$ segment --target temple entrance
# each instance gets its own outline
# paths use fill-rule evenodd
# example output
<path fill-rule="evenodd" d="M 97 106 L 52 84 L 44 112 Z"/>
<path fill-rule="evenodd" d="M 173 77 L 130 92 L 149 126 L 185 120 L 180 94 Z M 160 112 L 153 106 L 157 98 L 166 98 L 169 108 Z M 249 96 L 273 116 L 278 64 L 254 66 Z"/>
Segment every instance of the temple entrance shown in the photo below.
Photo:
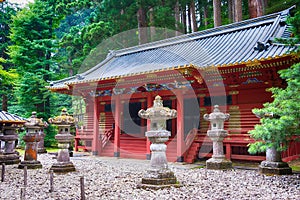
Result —
<path fill-rule="evenodd" d="M 133 134 L 141 134 L 141 119 L 138 115 L 139 110 L 141 110 L 141 102 L 125 102 L 123 106 L 123 120 L 124 120 L 122 129 L 122 133 Z"/>
<path fill-rule="evenodd" d="M 199 100 L 195 98 L 192 98 L 188 99 L 184 99 L 184 130 L 185 138 L 189 132 L 190 131 L 195 128 L 198 129 L 200 129 L 200 125 L 199 127 L 200 121 L 200 113 Z"/>
<path fill-rule="evenodd" d="M 176 120 L 167 120 L 166 123 L 166 129 L 172 133 L 172 137 L 174 135 L 175 131 L 176 130 L 172 130 L 176 127 L 172 126 L 173 122 L 174 124 Z M 164 100 L 163 102 L 163 106 L 166 107 L 171 108 L 169 109 L 173 109 L 172 106 L 172 100 Z"/>

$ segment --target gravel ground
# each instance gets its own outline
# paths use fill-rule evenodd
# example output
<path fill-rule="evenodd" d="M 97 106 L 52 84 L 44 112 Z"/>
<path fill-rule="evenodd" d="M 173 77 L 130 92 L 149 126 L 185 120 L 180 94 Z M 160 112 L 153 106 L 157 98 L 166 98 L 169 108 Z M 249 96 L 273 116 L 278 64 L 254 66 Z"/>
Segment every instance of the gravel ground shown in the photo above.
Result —
<path fill-rule="evenodd" d="M 143 160 L 123 159 L 96 157 L 76 157 L 70 158 L 78 171 L 62 175 L 54 174 L 54 192 L 49 193 L 49 169 L 55 161 L 52 155 L 42 154 L 37 158 L 43 163 L 43 168 L 35 170 L 28 170 L 28 185 L 26 188 L 26 199 L 35 200 L 41 199 L 42 200 L 75 200 L 80 199 L 80 176 L 84 176 L 85 182 L 85 192 L 87 200 L 101 199 L 144 199 L 157 199 L 161 200 L 178 199 L 216 199 L 220 200 L 231 199 L 263 199 L 267 200 L 276 199 L 300 199 L 300 174 L 285 176 L 267 176 L 259 174 L 255 171 L 251 170 L 238 170 L 220 171 L 201 169 L 195 167 L 195 165 L 184 165 L 176 163 L 169 163 L 169 167 L 175 174 L 182 187 L 178 188 L 170 188 L 158 190 L 150 190 L 138 189 L 137 186 L 140 183 L 144 173 L 149 165 L 149 161 Z M 20 188 L 23 184 L 23 170 L 17 169 L 17 165 L 12 166 L 6 166 L 6 180 L 0 183 L 0 199 L 4 199 L 11 200 L 20 199 Z"/>

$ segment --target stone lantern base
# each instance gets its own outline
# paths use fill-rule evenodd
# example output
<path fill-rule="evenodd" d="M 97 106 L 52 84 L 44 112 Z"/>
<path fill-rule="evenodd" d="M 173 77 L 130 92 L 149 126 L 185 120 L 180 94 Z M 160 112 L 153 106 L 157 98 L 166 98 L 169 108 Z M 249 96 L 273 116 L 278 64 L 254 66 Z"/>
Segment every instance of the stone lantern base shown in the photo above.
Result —
<path fill-rule="evenodd" d="M 232 163 L 231 161 L 224 158 L 225 159 L 221 159 L 211 158 L 210 159 L 206 161 L 206 168 L 209 169 L 224 170 L 233 168 L 232 167 Z"/>
<path fill-rule="evenodd" d="M 37 153 L 41 154 L 46 153 L 47 153 L 47 152 L 46 148 L 38 148 Z"/>
<path fill-rule="evenodd" d="M 176 178 L 173 172 L 169 170 L 160 170 L 158 171 L 148 170 L 146 176 L 142 178 L 142 183 L 138 185 L 138 188 L 142 188 L 144 189 L 148 188 L 153 189 L 159 189 L 173 187 L 180 187 L 180 184 L 178 183 Z"/>
<path fill-rule="evenodd" d="M 263 174 L 283 175 L 288 175 L 292 174 L 292 170 L 286 162 L 276 162 L 266 161 L 262 161 L 260 165 L 259 166 L 259 172 Z"/>
<path fill-rule="evenodd" d="M 27 169 L 37 169 L 42 168 L 42 163 L 41 165 L 40 161 L 33 161 L 35 160 L 29 161 L 25 161 L 25 160 L 21 162 L 18 166 L 19 169 L 23 169 L 26 165 L 27 167 Z"/>
<path fill-rule="evenodd" d="M 21 162 L 20 157 L 17 153 L 1 153 L 0 156 L 0 164 L 4 163 L 6 165 L 10 165 L 17 164 Z"/>
<path fill-rule="evenodd" d="M 64 173 L 76 171 L 75 167 L 72 162 L 57 162 L 59 163 L 55 163 L 51 166 L 50 170 L 53 170 L 53 172 L 58 173 Z"/>

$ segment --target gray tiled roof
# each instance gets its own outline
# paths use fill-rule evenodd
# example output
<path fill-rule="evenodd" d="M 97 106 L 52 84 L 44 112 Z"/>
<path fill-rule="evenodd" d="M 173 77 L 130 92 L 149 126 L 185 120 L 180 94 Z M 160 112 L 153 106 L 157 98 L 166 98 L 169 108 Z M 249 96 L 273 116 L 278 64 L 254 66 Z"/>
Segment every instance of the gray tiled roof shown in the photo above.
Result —
<path fill-rule="evenodd" d="M 232 63 L 238 63 L 271 57 L 280 56 L 289 53 L 293 47 L 280 44 L 274 43 L 274 38 L 284 38 L 289 37 L 288 25 L 285 22 L 290 10 L 286 10 L 281 12 L 268 15 L 203 31 L 176 37 L 156 42 L 115 51 L 108 55 L 106 59 L 91 69 L 79 75 L 51 83 L 50 88 L 57 88 L 64 87 L 69 84 L 81 82 L 86 82 L 112 78 L 131 75 L 134 73 L 146 73 L 150 71 L 157 70 L 167 69 L 171 67 L 192 64 L 200 68 L 204 68 L 209 66 L 228 65 Z M 261 51 L 256 47 L 262 47 Z"/>
<path fill-rule="evenodd" d="M 14 114 L 9 113 L 5 111 L 0 111 L 0 123 L 24 123 L 28 120 L 26 119 L 21 117 Z"/>

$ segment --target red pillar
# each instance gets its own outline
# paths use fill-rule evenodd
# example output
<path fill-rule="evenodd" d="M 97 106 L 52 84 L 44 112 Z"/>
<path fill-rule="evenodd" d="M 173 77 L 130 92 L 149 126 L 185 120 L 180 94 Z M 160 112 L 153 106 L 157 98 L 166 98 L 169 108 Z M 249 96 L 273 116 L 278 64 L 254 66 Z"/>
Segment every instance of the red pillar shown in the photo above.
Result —
<path fill-rule="evenodd" d="M 231 145 L 232 144 L 228 143 L 226 145 L 226 156 L 225 154 L 226 159 L 230 160 L 231 158 Z"/>
<path fill-rule="evenodd" d="M 184 146 L 185 145 L 184 142 L 184 100 L 183 96 L 182 91 L 178 91 L 177 93 L 176 91 L 177 103 L 177 162 L 183 162 L 184 160 L 183 154 Z"/>
<path fill-rule="evenodd" d="M 80 136 L 79 135 L 78 131 L 79 133 L 78 129 L 79 129 L 77 126 L 75 131 L 76 131 L 75 141 L 74 147 L 75 145 L 74 150 L 76 153 L 78 150 L 79 143 L 79 139 L 77 138 L 76 137 Z"/>
<path fill-rule="evenodd" d="M 176 134 L 176 120 L 178 119 L 175 118 L 173 119 L 172 120 L 172 124 L 171 137 L 175 136 Z M 175 109 L 176 111 L 176 98 L 171 98 L 172 102 L 172 109 Z"/>
<path fill-rule="evenodd" d="M 120 157 L 120 140 L 121 128 L 120 130 L 121 122 L 121 102 L 120 97 L 121 96 L 117 95 L 115 97 L 115 121 L 114 138 L 114 157 Z"/>
<path fill-rule="evenodd" d="M 93 103 L 93 132 L 92 149 L 92 155 L 99 155 L 101 150 L 102 144 L 101 146 L 101 141 L 99 137 L 99 102 L 96 96 Z"/>
<path fill-rule="evenodd" d="M 232 96 L 232 105 L 237 105 L 238 103 L 238 97 L 239 91 L 230 91 L 229 94 L 230 95 Z"/>
<path fill-rule="evenodd" d="M 146 146 L 146 159 L 149 160 L 151 159 L 151 154 L 150 147 L 151 143 L 149 139 L 147 137 Z M 146 109 L 150 107 L 152 107 L 153 102 L 152 93 L 148 93 L 147 98 L 147 107 Z M 151 123 L 150 120 L 147 120 L 147 131 L 150 131 L 151 127 Z"/>
<path fill-rule="evenodd" d="M 205 99 L 206 95 L 205 94 L 201 94 L 197 96 L 199 96 L 199 105 L 200 109 L 204 107 L 205 105 L 204 106 L 205 102 Z"/>
<path fill-rule="evenodd" d="M 146 128 L 147 122 L 147 120 L 145 119 L 141 119 L 141 135 L 144 136 L 146 131 L 147 131 L 147 126 Z M 139 102 L 141 102 L 141 109 L 147 110 L 145 109 L 147 109 L 147 105 L 145 104 L 147 103 L 145 99 L 143 99 Z"/>

